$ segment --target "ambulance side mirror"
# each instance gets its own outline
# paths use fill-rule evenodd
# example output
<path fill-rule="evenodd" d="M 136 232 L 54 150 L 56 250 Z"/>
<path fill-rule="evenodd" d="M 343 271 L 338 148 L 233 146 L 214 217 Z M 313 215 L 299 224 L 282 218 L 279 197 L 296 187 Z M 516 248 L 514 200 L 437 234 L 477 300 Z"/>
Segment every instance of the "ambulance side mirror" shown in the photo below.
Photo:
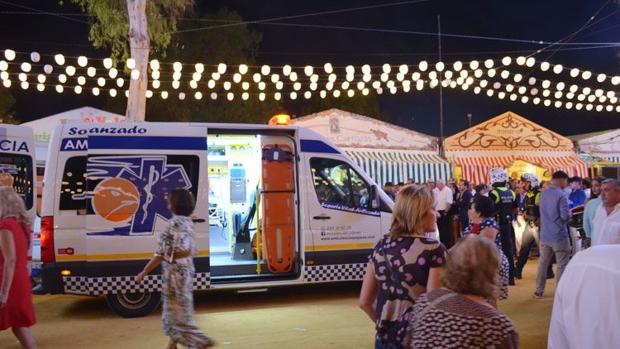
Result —
<path fill-rule="evenodd" d="M 370 197 L 371 209 L 379 209 L 380 207 L 380 198 L 378 192 L 377 186 L 373 184 L 370 188 Z"/>

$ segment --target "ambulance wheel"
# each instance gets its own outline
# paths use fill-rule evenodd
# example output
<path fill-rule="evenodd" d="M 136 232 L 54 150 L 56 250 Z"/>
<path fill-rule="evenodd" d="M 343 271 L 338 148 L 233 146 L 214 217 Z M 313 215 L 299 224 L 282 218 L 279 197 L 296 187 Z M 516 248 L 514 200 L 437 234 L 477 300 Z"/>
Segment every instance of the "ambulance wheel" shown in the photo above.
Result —
<path fill-rule="evenodd" d="M 106 300 L 109 307 L 120 316 L 127 318 L 140 317 L 148 315 L 157 309 L 160 303 L 160 294 L 155 292 L 138 292 L 134 293 L 126 293 L 110 294 L 106 295 Z"/>

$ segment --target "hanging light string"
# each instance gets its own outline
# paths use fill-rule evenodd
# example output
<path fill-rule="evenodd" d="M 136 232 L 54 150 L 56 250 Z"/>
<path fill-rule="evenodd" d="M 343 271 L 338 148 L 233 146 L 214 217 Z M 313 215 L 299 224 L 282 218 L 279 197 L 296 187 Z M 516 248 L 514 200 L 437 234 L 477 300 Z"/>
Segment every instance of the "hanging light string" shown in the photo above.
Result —
<path fill-rule="evenodd" d="M 239 98 L 245 100 L 257 96 L 262 102 L 269 97 L 277 100 L 331 96 L 335 98 L 388 92 L 392 94 L 412 92 L 442 86 L 504 99 L 560 108 L 620 112 L 614 86 L 620 85 L 620 78 L 577 68 L 566 68 L 561 65 L 547 62 L 537 62 L 535 58 L 523 56 L 515 57 L 506 56 L 501 59 L 494 59 L 430 63 L 422 60 L 417 65 L 405 64 L 361 65 L 335 66 L 329 63 L 319 66 L 228 65 L 224 63 L 212 64 L 150 61 L 147 69 L 150 79 L 149 88 L 146 92 L 148 99 L 158 94 L 162 98 L 177 96 L 183 100 L 188 94 L 198 100 L 207 94 L 213 99 L 223 96 L 228 100 Z M 26 54 L 7 49 L 0 63 L 0 79 L 6 88 L 16 85 L 27 90 L 31 85 L 41 92 L 52 89 L 60 93 L 66 90 L 79 94 L 87 91 L 96 96 L 106 92 L 113 97 L 130 93 L 126 90 L 131 79 L 137 80 L 141 76 L 134 59 L 128 59 L 120 69 L 110 58 L 94 59 L 85 56 L 67 57 L 61 54 L 42 55 L 37 52 Z M 535 69 L 541 77 L 527 77 L 518 70 Z M 566 76 L 578 82 L 557 81 L 559 77 Z"/>

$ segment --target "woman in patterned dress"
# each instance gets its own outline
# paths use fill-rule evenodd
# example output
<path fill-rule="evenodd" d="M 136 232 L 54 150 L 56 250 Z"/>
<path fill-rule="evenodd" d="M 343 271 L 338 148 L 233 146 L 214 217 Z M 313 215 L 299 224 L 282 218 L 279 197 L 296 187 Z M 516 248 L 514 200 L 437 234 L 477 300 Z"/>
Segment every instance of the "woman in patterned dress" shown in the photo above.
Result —
<path fill-rule="evenodd" d="M 190 217 L 195 207 L 193 196 L 189 191 L 182 189 L 175 189 L 168 194 L 169 208 L 173 215 L 166 230 L 158 236 L 157 247 L 154 255 L 144 269 L 137 277 L 137 282 L 141 283 L 145 277 L 161 263 L 162 267 L 162 298 L 163 302 L 162 323 L 165 334 L 170 337 L 168 349 L 174 349 L 179 344 L 192 348 L 205 348 L 213 346 L 214 342 L 199 329 L 195 326 L 193 316 L 193 288 L 194 270 L 193 257 L 196 253 L 193 223 Z"/>
<path fill-rule="evenodd" d="M 409 349 L 433 349 L 437 348 L 448 349 L 477 349 L 481 348 L 514 349 L 520 347 L 518 334 L 511 320 L 488 303 L 488 299 L 496 299 L 498 291 L 498 269 L 500 265 L 500 254 L 494 243 L 485 238 L 471 234 L 458 241 L 449 252 L 448 259 L 440 280 L 444 287 L 424 294 L 416 301 L 406 341 Z"/>
<path fill-rule="evenodd" d="M 431 192 L 425 187 L 410 185 L 404 187 L 398 192 L 394 208 L 391 229 L 376 245 L 370 257 L 360 295 L 360 306 L 376 325 L 375 349 L 399 349 L 404 347 L 406 331 L 416 299 L 422 294 L 440 286 L 440 268 L 445 262 L 446 249 L 439 241 L 425 237 L 426 232 L 435 231 L 437 215 L 433 208 L 434 202 Z"/>
<path fill-rule="evenodd" d="M 499 234 L 499 225 L 493 217 L 495 211 L 493 202 L 490 198 L 482 196 L 478 196 L 474 200 L 469 211 L 470 224 L 466 228 L 463 235 L 474 234 L 479 234 L 495 243 L 500 253 L 501 266 L 499 270 L 500 280 L 500 288 L 499 299 L 503 300 L 508 298 L 509 273 L 509 265 L 508 260 L 502 251 L 502 243 Z"/>

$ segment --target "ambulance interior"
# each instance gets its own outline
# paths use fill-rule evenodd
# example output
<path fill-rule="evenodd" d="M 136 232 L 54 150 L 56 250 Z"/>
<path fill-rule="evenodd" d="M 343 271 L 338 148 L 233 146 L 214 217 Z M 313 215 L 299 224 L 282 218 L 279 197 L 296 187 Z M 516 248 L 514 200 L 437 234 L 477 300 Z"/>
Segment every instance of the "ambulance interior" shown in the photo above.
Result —
<path fill-rule="evenodd" d="M 214 283 L 236 278 L 278 277 L 289 276 L 295 272 L 293 264 L 296 253 L 295 233 L 294 184 L 272 194 L 266 189 L 270 181 L 280 179 L 269 176 L 270 172 L 282 172 L 293 184 L 294 172 L 294 162 L 292 157 L 287 161 L 265 161 L 263 154 L 291 150 L 294 143 L 289 137 L 281 136 L 210 134 L 208 138 L 209 219 L 209 233 L 211 277 Z M 274 194 L 280 194 L 276 200 L 286 202 L 287 209 L 271 211 L 288 219 L 283 226 L 270 219 L 265 220 L 265 205 L 273 200 Z"/>

